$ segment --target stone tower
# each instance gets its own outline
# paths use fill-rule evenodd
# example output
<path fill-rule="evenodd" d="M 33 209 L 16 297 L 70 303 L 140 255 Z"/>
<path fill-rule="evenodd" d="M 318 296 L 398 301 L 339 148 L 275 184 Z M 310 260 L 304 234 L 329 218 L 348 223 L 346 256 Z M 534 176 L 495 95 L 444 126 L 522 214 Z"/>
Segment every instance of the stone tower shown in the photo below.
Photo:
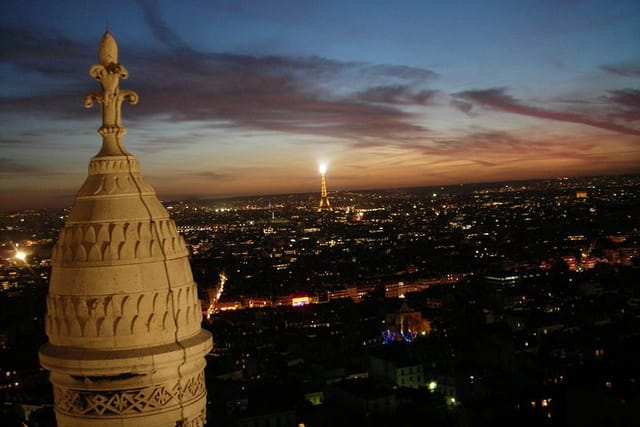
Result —
<path fill-rule="evenodd" d="M 206 412 L 205 357 L 212 347 L 211 335 L 201 328 L 201 311 L 184 241 L 153 190 L 141 177 L 137 158 L 124 149 L 123 140 L 126 130 L 121 123 L 121 107 L 124 100 L 134 104 L 139 100 L 135 92 L 119 88 L 119 80 L 127 78 L 129 72 L 118 61 L 118 47 L 111 33 L 105 32 L 99 47 L 99 63 L 90 68 L 89 74 L 99 82 L 102 90 L 86 96 L 85 107 L 92 107 L 94 99 L 102 106 L 103 124 L 98 131 L 103 140 L 101 151 L 90 160 L 88 177 L 77 194 L 75 202 L 52 254 L 52 270 L 47 304 L 46 331 L 49 341 L 40 350 L 40 364 L 49 371 L 54 393 L 57 423 L 59 427 L 104 426 L 196 427 L 204 425 Z"/>

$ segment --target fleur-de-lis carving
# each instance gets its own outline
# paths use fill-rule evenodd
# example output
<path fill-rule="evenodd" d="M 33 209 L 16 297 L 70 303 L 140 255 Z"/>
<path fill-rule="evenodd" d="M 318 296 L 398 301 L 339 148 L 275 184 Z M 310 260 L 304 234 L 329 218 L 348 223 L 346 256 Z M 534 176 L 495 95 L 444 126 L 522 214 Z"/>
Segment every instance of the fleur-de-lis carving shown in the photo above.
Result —
<path fill-rule="evenodd" d="M 123 137 L 126 133 L 126 129 L 122 125 L 122 104 L 125 100 L 133 105 L 137 104 L 139 98 L 137 93 L 131 90 L 119 88 L 119 80 L 128 78 L 128 70 L 118 62 L 118 49 L 116 41 L 108 31 L 102 37 L 99 50 L 99 63 L 92 66 L 89 71 L 89 75 L 98 80 L 102 88 L 102 92 L 92 92 L 85 97 L 84 104 L 85 108 L 92 108 L 95 99 L 102 107 L 103 121 L 102 127 L 98 131 L 103 137 L 103 146 L 98 156 L 129 155 L 122 143 Z"/>

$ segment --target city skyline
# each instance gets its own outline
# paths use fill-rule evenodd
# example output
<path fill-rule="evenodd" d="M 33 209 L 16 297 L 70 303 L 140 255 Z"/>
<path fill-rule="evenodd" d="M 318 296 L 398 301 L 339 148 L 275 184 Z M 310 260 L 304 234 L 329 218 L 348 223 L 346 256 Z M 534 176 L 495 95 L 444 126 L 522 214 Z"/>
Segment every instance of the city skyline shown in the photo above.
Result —
<path fill-rule="evenodd" d="M 88 160 L 100 150 L 100 111 L 83 109 L 81 99 L 95 88 L 87 69 L 98 60 L 95 46 L 107 25 L 120 44 L 120 62 L 130 70 L 130 78 L 120 85 L 140 93 L 140 105 L 123 107 L 124 124 L 129 130 L 124 144 L 141 162 L 142 173 L 161 198 L 221 197 L 318 191 L 318 164 L 327 163 L 330 190 L 402 187 L 640 172 L 640 89 L 640 57 L 636 48 L 640 27 L 640 7 L 632 2 L 529 2 L 507 5 L 496 2 L 464 2 L 454 9 L 441 2 L 401 2 L 399 8 L 383 2 L 263 2 L 240 5 L 230 2 L 173 4 L 169 2 L 32 2 L 5 2 L 1 7 L 3 81 L 0 85 L 0 148 L 0 205 L 4 208 L 68 206 L 86 176 Z"/>

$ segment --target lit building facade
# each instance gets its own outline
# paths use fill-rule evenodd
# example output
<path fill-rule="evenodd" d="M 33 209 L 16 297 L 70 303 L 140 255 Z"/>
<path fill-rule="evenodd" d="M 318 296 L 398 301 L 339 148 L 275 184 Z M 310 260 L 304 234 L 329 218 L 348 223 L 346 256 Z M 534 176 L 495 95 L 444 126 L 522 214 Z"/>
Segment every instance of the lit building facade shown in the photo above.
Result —
<path fill-rule="evenodd" d="M 423 319 L 421 311 L 416 311 L 409 307 L 404 300 L 397 311 L 385 314 L 385 322 L 388 328 L 383 337 L 383 342 L 400 341 L 406 341 L 411 342 L 418 335 L 426 335 L 430 333 L 431 327 L 429 320 Z"/>

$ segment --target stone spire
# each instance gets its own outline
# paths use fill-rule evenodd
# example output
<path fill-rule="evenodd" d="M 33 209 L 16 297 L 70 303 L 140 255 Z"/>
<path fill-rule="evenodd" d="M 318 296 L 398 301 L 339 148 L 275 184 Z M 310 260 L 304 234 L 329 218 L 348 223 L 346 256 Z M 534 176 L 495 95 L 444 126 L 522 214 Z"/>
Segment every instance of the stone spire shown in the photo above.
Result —
<path fill-rule="evenodd" d="M 91 107 L 95 99 L 102 105 L 103 123 L 98 131 L 103 137 L 102 149 L 89 163 L 89 174 L 76 196 L 76 200 L 53 251 L 51 277 L 47 302 L 46 330 L 49 340 L 40 350 L 40 364 L 51 372 L 58 426 L 134 426 L 199 427 L 205 423 L 206 391 L 204 376 L 205 356 L 213 346 L 210 334 L 200 328 L 202 314 L 191 272 L 185 243 L 154 191 L 141 177 L 137 159 L 124 148 L 123 138 L 126 131 L 121 122 L 121 107 L 124 99 L 135 105 L 138 99 L 137 93 L 119 88 L 119 80 L 128 76 L 127 70 L 119 63 L 116 40 L 107 31 L 100 42 L 99 63 L 90 68 L 89 74 L 100 82 L 103 91 L 87 95 L 84 106 Z"/>

